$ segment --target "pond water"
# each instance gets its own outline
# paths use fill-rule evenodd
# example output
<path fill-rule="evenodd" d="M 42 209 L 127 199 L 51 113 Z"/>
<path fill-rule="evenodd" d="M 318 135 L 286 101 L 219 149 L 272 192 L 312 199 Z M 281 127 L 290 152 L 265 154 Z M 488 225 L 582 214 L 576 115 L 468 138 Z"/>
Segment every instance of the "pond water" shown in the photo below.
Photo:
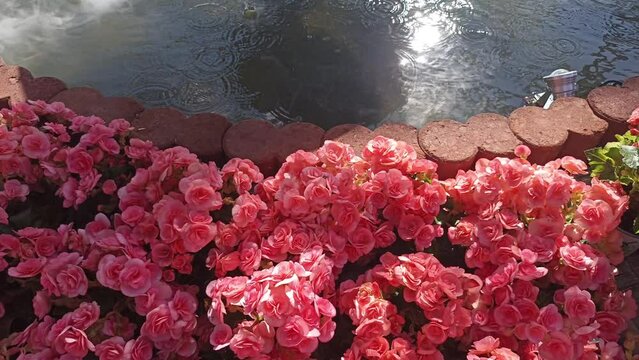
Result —
<path fill-rule="evenodd" d="M 607 79 L 622 79 L 639 73 L 639 0 L 249 0 L 1 0 L 0 5 L 0 56 L 8 62 L 26 66 L 39 76 L 58 76 L 71 86 L 90 85 L 109 95 L 131 95 L 149 106 L 172 106 L 189 113 L 216 111 L 234 120 L 255 117 L 281 122 L 302 119 L 327 127 L 340 123 L 355 122 L 371 126 L 383 120 L 401 121 L 418 126 L 436 118 L 454 118 L 462 121 L 474 114 L 488 110 L 505 114 L 522 104 L 522 97 L 543 88 L 542 77 L 558 67 L 579 70 L 581 94 Z"/>

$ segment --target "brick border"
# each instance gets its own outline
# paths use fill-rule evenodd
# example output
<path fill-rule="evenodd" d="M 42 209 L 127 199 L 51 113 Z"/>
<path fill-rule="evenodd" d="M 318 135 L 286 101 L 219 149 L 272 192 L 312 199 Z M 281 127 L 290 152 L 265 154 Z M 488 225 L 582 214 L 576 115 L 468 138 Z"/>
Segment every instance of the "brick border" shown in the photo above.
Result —
<path fill-rule="evenodd" d="M 0 60 L 0 108 L 28 99 L 63 102 L 81 116 L 97 115 L 108 121 L 118 118 L 125 118 L 131 122 L 140 137 L 153 141 L 161 147 L 179 145 L 187 147 L 204 159 L 223 163 L 230 157 L 241 157 L 253 160 L 267 175 L 272 175 L 289 154 L 299 149 L 313 150 L 321 146 L 325 140 L 335 140 L 350 144 L 359 152 L 372 137 L 382 135 L 404 141 L 414 146 L 419 156 L 438 162 L 440 177 L 454 176 L 458 170 L 469 170 L 479 157 L 513 156 L 514 147 L 522 143 L 533 149 L 532 162 L 544 163 L 558 156 L 570 155 L 584 160 L 584 150 L 610 140 L 612 133 L 625 131 L 625 124 L 621 120 L 629 110 L 639 107 L 639 76 L 627 79 L 624 88 L 597 88 L 589 94 L 588 99 L 568 98 L 557 100 L 549 110 L 532 107 L 518 108 L 506 117 L 498 114 L 486 113 L 473 116 L 465 124 L 452 120 L 433 120 L 419 129 L 400 123 L 385 123 L 373 131 L 359 124 L 341 124 L 325 131 L 314 124 L 302 122 L 288 124 L 278 129 L 266 120 L 250 119 L 231 123 L 221 115 L 209 113 L 187 117 L 178 110 L 170 108 L 145 109 L 137 100 L 125 97 L 105 97 L 97 90 L 85 87 L 68 89 L 62 80 L 50 77 L 33 77 L 29 70 L 19 66 L 3 64 Z M 619 101 L 623 101 L 623 109 L 619 109 Z"/>

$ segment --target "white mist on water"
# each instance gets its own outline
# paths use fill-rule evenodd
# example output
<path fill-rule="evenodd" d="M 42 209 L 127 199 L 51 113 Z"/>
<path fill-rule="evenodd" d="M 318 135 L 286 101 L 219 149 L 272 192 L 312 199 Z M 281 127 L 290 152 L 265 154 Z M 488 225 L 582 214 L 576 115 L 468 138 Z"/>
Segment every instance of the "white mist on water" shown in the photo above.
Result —
<path fill-rule="evenodd" d="M 103 16 L 110 13 L 131 10 L 132 0 L 0 0 L 0 56 L 15 57 L 19 54 L 27 54 L 35 52 L 39 46 L 54 46 L 57 39 L 64 37 L 67 31 L 80 25 L 99 20 Z"/>

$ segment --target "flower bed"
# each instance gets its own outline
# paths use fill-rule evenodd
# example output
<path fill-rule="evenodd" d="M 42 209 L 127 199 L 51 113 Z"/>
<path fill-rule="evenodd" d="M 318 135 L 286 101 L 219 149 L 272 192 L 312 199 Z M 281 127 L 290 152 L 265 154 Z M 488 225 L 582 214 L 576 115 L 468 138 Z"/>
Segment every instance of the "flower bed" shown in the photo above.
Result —
<path fill-rule="evenodd" d="M 518 146 L 516 159 L 478 160 L 474 171 L 461 171 L 454 179 L 438 180 L 435 163 L 418 158 L 409 144 L 379 136 L 370 141 L 360 155 L 347 145 L 328 140 L 316 153 L 300 151 L 290 155 L 274 177 L 265 178 L 250 160 L 232 159 L 220 169 L 180 147 L 159 150 L 149 142 L 130 138 L 131 125 L 124 120 L 103 121 L 96 117 L 77 116 L 61 104 L 38 101 L 1 110 L 0 155 L 1 192 L 0 293 L 0 357 L 24 359 L 80 359 L 91 355 L 100 359 L 306 359 L 462 359 L 624 359 L 621 341 L 637 306 L 630 293 L 619 291 L 614 282 L 615 266 L 624 260 L 617 226 L 629 200 L 616 183 L 576 181 L 574 175 L 585 173 L 585 163 L 568 156 L 541 166 L 528 163 L 529 148 Z"/>

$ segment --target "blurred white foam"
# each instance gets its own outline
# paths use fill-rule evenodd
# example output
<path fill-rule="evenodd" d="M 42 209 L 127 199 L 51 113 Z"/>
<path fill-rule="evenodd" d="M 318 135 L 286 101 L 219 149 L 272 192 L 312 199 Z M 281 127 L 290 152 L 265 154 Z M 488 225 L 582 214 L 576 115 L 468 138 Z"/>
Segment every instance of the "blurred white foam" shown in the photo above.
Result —
<path fill-rule="evenodd" d="M 130 4 L 130 0 L 81 0 L 82 6 L 86 11 L 93 14 L 98 15 L 115 11 L 121 11 L 127 9 Z"/>
<path fill-rule="evenodd" d="M 0 0 L 0 57 L 4 53 L 35 48 L 45 42 L 54 42 L 65 34 L 67 30 L 92 21 L 98 21 L 103 16 L 110 13 L 131 10 L 132 0 Z M 21 49 L 10 49 L 10 47 L 18 47 Z"/>

